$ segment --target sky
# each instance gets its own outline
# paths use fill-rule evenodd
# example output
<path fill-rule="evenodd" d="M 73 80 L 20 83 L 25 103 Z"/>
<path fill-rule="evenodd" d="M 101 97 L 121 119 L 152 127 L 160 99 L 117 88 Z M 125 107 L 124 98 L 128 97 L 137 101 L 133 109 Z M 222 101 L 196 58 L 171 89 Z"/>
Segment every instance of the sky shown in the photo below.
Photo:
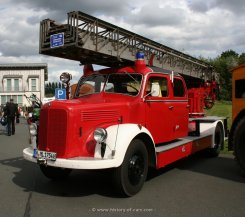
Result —
<path fill-rule="evenodd" d="M 49 81 L 54 82 L 59 81 L 59 77 L 62 72 L 68 72 L 72 74 L 74 83 L 82 74 L 82 68 L 78 62 L 39 54 L 39 33 L 40 21 L 47 18 L 54 20 L 59 23 L 67 23 L 67 13 L 73 11 L 81 11 L 131 31 L 172 48 L 190 55 L 196 57 L 214 58 L 218 56 L 224 51 L 231 49 L 235 51 L 239 54 L 245 52 L 245 0 L 134 0 L 39 0 L 0 0 L 0 64 L 15 63 L 48 63 Z"/>

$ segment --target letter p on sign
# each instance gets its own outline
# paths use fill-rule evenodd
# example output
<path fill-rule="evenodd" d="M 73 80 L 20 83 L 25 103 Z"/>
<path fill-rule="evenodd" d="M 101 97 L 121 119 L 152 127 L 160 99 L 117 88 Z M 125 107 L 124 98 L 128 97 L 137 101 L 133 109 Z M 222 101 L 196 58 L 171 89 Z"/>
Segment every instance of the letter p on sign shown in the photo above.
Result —
<path fill-rule="evenodd" d="M 66 89 L 62 89 L 56 88 L 55 91 L 55 99 L 61 100 L 65 100 L 66 98 Z"/>

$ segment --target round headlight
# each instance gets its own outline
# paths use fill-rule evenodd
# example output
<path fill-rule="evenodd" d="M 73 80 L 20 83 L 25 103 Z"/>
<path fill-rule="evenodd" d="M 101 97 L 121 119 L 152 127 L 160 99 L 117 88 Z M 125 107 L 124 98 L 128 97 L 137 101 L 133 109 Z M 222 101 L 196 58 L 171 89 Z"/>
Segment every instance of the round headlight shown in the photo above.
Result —
<path fill-rule="evenodd" d="M 94 132 L 94 138 L 96 142 L 100 143 L 104 141 L 105 141 L 105 140 L 107 137 L 107 131 L 103 128 L 97 128 Z"/>
<path fill-rule="evenodd" d="M 30 132 L 31 136 L 36 136 L 37 134 L 37 130 L 35 125 L 33 124 L 32 123 L 29 127 Z"/>

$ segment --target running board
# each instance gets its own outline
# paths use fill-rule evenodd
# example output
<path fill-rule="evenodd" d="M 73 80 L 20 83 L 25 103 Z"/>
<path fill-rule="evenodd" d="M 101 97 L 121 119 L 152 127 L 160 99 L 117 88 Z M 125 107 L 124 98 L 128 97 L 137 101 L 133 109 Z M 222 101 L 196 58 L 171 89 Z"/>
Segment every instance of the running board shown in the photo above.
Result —
<path fill-rule="evenodd" d="M 212 139 L 213 139 L 211 134 L 206 135 L 208 134 L 198 137 L 191 137 L 189 136 L 181 139 L 177 141 L 166 145 L 167 144 L 157 147 L 156 146 L 156 151 L 157 161 L 156 168 L 158 169 L 163 167 L 176 161 L 186 157 L 203 149 L 211 147 L 212 143 Z"/>
<path fill-rule="evenodd" d="M 203 135 L 202 135 L 198 137 L 188 136 L 174 141 L 168 144 L 166 144 L 159 146 L 155 148 L 156 153 L 158 153 L 166 151 L 188 143 L 196 141 L 199 141 L 200 139 L 212 136 L 213 135 L 207 134 Z"/>

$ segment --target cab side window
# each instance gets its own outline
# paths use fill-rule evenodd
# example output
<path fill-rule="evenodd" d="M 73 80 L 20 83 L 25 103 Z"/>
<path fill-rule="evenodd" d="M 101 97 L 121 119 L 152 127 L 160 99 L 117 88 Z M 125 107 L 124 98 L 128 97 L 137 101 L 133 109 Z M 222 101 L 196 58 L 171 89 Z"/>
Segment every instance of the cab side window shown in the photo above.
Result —
<path fill-rule="evenodd" d="M 154 76 L 150 77 L 147 84 L 147 88 L 146 92 L 147 94 L 151 92 L 151 88 L 153 83 L 157 85 L 159 85 L 160 89 L 160 93 L 159 93 L 158 97 L 167 97 L 169 93 L 168 92 L 168 82 L 167 78 L 163 77 L 157 77 Z"/>
<path fill-rule="evenodd" d="M 185 95 L 185 90 L 184 85 L 181 79 L 175 78 L 174 81 L 174 97 L 184 97 Z"/>
<path fill-rule="evenodd" d="M 236 80 L 235 83 L 235 98 L 245 98 L 245 79 L 239 79 L 241 80 Z"/>

